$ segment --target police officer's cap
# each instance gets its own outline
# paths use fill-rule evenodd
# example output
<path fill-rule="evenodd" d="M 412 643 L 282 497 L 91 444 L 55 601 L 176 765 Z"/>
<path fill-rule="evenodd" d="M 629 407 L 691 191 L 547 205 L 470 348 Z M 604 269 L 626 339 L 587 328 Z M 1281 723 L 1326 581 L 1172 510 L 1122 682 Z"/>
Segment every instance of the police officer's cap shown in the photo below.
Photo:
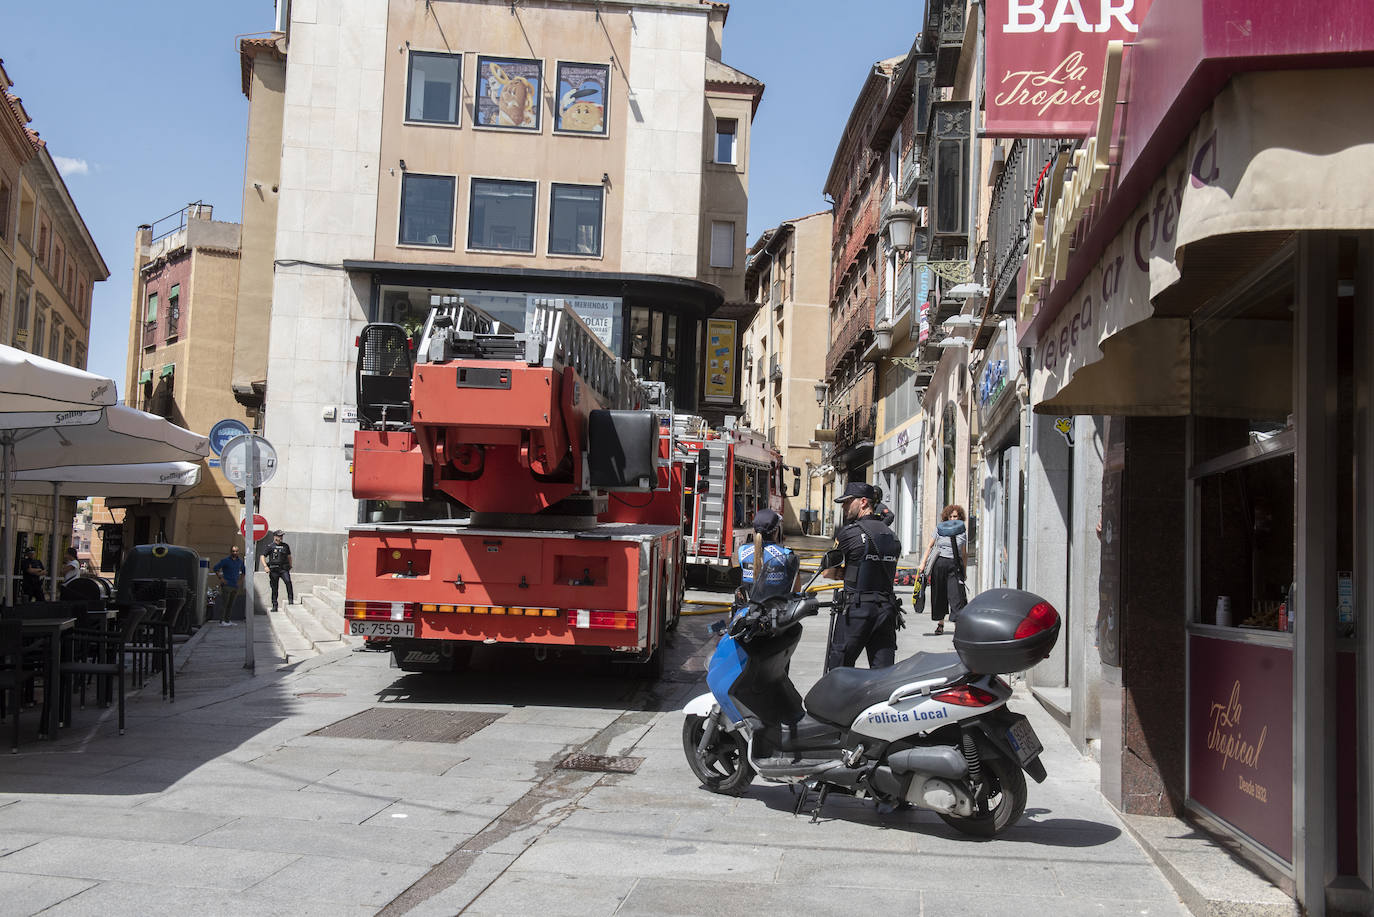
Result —
<path fill-rule="evenodd" d="M 766 508 L 756 513 L 752 521 L 752 527 L 755 532 L 766 534 L 776 531 L 782 524 L 782 517 L 774 510 Z"/>
<path fill-rule="evenodd" d="M 871 503 L 875 501 L 875 494 L 872 486 L 864 482 L 858 481 L 854 481 L 847 484 L 841 496 L 835 499 L 834 503 L 843 503 L 849 500 L 859 498 L 867 498 Z"/>

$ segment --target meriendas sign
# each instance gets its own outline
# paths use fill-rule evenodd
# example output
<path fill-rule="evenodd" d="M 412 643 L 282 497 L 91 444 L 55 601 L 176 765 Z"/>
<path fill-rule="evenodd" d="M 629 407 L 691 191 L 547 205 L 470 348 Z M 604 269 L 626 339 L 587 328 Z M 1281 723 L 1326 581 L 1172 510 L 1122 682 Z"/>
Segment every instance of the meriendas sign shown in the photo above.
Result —
<path fill-rule="evenodd" d="M 1114 40 L 1134 42 L 1151 0 L 988 0 L 986 28 L 986 124 L 983 133 L 988 136 L 1037 137 L 1087 136 L 1093 132 L 1096 122 L 1107 42 Z"/>

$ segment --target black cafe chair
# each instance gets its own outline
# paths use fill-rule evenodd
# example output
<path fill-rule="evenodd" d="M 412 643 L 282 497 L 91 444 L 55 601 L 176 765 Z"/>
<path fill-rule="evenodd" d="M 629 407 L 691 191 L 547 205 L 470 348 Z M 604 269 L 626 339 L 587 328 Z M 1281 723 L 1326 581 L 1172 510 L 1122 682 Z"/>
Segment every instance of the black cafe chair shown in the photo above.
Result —
<path fill-rule="evenodd" d="M 102 676 L 108 681 L 105 696 L 109 697 L 109 686 L 117 690 L 118 718 L 118 731 L 122 736 L 125 731 L 125 701 L 127 662 L 131 643 L 149 609 L 145 605 L 137 604 L 129 607 L 124 613 L 117 630 L 109 632 L 84 632 L 70 659 L 61 664 L 61 720 L 70 724 L 73 684 L 77 676 Z"/>
<path fill-rule="evenodd" d="M 17 753 L 20 733 L 19 716 L 24 688 L 31 686 L 41 673 L 41 664 L 26 657 L 23 644 L 22 621 L 0 619 L 0 719 L 7 715 L 11 717 L 12 739 L 12 753 Z"/>

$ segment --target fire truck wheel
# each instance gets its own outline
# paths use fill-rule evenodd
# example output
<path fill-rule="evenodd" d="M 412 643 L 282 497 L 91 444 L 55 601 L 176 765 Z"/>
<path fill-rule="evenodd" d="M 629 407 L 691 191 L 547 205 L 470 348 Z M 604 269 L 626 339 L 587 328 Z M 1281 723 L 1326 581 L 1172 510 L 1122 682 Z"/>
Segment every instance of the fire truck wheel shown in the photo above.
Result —
<path fill-rule="evenodd" d="M 646 660 L 622 661 L 616 660 L 612 662 L 612 671 L 616 676 L 648 680 L 660 680 L 665 671 L 665 648 L 661 645 Z"/>
<path fill-rule="evenodd" d="M 668 631 L 675 631 L 680 621 L 681 611 L 685 604 L 686 582 L 685 547 L 679 552 L 678 564 L 676 569 L 678 574 L 678 585 L 675 603 L 670 612 L 666 625 Z"/>

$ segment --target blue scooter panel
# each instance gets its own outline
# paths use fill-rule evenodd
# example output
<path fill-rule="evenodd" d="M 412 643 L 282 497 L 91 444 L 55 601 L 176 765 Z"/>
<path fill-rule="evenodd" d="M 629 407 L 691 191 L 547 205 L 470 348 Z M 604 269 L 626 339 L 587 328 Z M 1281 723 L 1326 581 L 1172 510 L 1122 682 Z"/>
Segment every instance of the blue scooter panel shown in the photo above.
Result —
<path fill-rule="evenodd" d="M 707 684 L 725 716 L 731 724 L 742 722 L 744 718 L 729 695 L 729 691 L 742 674 L 747 655 L 743 648 L 735 638 L 727 633 L 722 635 L 714 652 L 707 663 Z"/>

